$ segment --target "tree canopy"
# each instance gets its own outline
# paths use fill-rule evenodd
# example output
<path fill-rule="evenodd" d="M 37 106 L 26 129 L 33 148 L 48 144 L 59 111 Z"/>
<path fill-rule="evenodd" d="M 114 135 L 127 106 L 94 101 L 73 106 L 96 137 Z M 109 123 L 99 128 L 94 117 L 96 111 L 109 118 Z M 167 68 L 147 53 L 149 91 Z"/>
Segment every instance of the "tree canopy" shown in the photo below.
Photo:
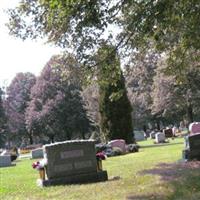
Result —
<path fill-rule="evenodd" d="M 44 68 L 41 74 L 37 79 L 36 83 L 31 91 L 31 101 L 27 109 L 26 114 L 26 121 L 28 129 L 33 132 L 33 134 L 42 136 L 47 136 L 52 143 L 55 140 L 63 140 L 75 138 L 82 138 L 89 137 L 88 133 L 89 133 L 92 126 L 85 109 L 83 100 L 81 94 L 82 89 L 79 80 L 77 68 L 80 67 L 73 57 L 69 55 L 70 56 L 53 56 L 48 62 Z"/>
<path fill-rule="evenodd" d="M 35 83 L 36 79 L 36 78 L 32 73 L 26 72 L 28 73 L 18 73 L 14 78 L 7 89 L 7 96 L 6 100 L 5 105 L 6 114 L 8 119 L 8 127 L 11 134 L 10 136 L 13 140 L 15 138 L 17 142 L 17 140 L 21 141 L 23 137 L 29 137 L 30 141 L 32 141 L 32 138 L 31 138 L 29 133 L 26 128 L 25 117 L 26 107 L 27 109 L 30 99 L 30 97 L 31 89 Z"/>
<path fill-rule="evenodd" d="M 174 2 L 173 0 L 135 0 L 131 1 L 123 0 L 114 0 L 110 1 L 102 0 L 74 0 L 70 1 L 48 0 L 21 0 L 18 7 L 9 11 L 10 17 L 9 27 L 12 34 L 20 37 L 23 39 L 41 37 L 48 37 L 48 41 L 56 43 L 63 47 L 74 46 L 78 52 L 92 49 L 96 44 L 100 43 L 102 39 L 106 37 L 108 41 L 113 42 L 113 36 L 117 36 L 116 46 L 120 48 L 129 44 L 134 48 L 139 46 L 145 42 L 153 39 L 158 49 L 167 51 L 170 48 L 174 48 L 178 46 L 182 46 L 186 49 L 190 48 L 199 50 L 200 46 L 199 40 L 200 30 L 200 2 L 197 0 L 183 0 Z M 117 26 L 122 31 L 112 31 L 111 35 L 107 34 L 109 27 Z"/>

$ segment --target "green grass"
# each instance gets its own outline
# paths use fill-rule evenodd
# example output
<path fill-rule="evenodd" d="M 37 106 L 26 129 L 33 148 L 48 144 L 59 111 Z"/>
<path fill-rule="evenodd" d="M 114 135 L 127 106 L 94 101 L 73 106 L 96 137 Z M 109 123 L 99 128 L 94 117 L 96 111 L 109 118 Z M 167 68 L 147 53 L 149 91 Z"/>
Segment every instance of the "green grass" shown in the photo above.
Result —
<path fill-rule="evenodd" d="M 31 165 L 33 161 L 28 159 L 20 160 L 17 162 L 15 167 L 0 168 L 0 199 L 3 200 L 51 200 L 80 200 L 120 200 L 124 199 L 135 200 L 147 200 L 156 199 L 163 200 L 167 199 L 188 200 L 196 200 L 200 199 L 200 172 L 199 168 L 193 166 L 189 168 L 184 167 L 182 168 L 178 165 L 172 164 L 179 162 L 182 156 L 183 139 L 179 139 L 171 140 L 169 144 L 164 144 L 163 146 L 155 145 L 150 141 L 139 142 L 140 146 L 142 146 L 139 153 L 134 153 L 116 157 L 109 158 L 103 162 L 103 166 L 107 171 L 110 180 L 106 182 L 78 185 L 70 185 L 42 188 L 38 187 L 36 184 L 36 180 L 39 176 L 36 170 L 32 169 Z M 111 179 L 116 176 L 120 176 L 120 179 L 116 180 Z M 166 163 L 161 165 L 160 163 Z"/>

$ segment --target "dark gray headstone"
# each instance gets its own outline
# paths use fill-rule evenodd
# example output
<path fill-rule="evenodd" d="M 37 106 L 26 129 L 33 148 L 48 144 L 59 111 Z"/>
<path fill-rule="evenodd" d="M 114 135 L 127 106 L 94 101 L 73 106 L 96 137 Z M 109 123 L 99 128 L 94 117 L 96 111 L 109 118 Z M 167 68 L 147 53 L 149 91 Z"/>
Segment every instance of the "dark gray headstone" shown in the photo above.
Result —
<path fill-rule="evenodd" d="M 164 129 L 163 132 L 164 133 L 166 138 L 169 138 L 174 137 L 172 128 L 168 128 L 170 129 Z"/>
<path fill-rule="evenodd" d="M 57 179 L 65 177 L 73 176 L 78 175 L 90 173 L 96 173 L 97 171 L 97 164 L 95 150 L 95 142 L 93 141 L 84 140 L 80 141 L 68 141 L 46 145 L 44 146 L 45 154 L 46 159 L 47 157 L 47 162 L 48 162 L 46 171 L 48 179 Z"/>
<path fill-rule="evenodd" d="M 189 135 L 186 139 L 186 147 L 184 151 L 183 149 L 183 158 L 190 160 L 197 159 L 195 160 L 200 160 L 200 132 L 199 134 L 195 134 Z"/>
<path fill-rule="evenodd" d="M 0 158 L 0 167 L 6 167 L 11 166 L 11 156 L 9 155 L 1 155 Z"/>
<path fill-rule="evenodd" d="M 43 148 L 37 148 L 39 149 L 32 150 L 31 153 L 31 157 L 32 159 L 43 158 L 44 154 L 43 156 Z"/>

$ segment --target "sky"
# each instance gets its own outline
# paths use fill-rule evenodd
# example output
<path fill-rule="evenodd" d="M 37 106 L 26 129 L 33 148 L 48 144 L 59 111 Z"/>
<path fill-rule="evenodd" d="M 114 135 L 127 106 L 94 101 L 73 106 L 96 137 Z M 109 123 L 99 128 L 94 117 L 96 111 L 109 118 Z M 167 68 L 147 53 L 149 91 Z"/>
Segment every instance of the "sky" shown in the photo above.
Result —
<path fill-rule="evenodd" d="M 62 50 L 49 45 L 44 45 L 45 41 L 33 41 L 29 40 L 23 41 L 20 39 L 9 35 L 9 31 L 5 24 L 8 20 L 8 16 L 5 12 L 6 9 L 15 7 L 20 0 L 0 0 L 0 87 L 4 86 L 8 86 L 13 78 L 15 77 L 16 73 L 21 72 L 31 72 L 38 76 L 44 66 L 51 57 L 52 55 L 57 54 Z"/>

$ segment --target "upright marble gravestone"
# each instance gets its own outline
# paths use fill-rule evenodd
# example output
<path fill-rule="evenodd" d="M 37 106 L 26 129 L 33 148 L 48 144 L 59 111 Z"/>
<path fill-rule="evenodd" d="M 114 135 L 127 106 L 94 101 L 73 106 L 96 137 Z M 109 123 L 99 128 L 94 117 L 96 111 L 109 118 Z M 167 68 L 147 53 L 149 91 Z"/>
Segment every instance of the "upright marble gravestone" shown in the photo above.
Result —
<path fill-rule="evenodd" d="M 47 180 L 44 180 L 43 185 L 55 185 L 73 183 L 95 182 L 99 181 L 103 181 L 107 180 L 107 171 L 97 171 L 97 163 L 95 151 L 95 145 L 94 141 L 84 140 L 75 140 L 73 141 L 68 141 L 56 143 L 44 146 L 44 150 L 45 154 L 44 155 L 46 158 L 48 163 L 46 168 Z"/>

